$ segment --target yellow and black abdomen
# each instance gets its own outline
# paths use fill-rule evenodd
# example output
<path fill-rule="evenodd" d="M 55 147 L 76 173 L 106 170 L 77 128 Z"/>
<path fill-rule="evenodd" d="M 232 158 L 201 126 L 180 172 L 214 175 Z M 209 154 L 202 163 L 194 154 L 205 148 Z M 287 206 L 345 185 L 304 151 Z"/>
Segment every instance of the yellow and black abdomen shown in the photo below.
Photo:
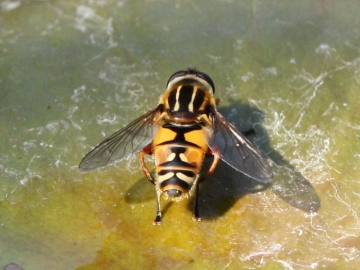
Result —
<path fill-rule="evenodd" d="M 195 186 L 206 153 L 208 148 L 207 143 L 205 139 L 203 127 L 196 125 L 186 126 L 167 124 L 159 128 L 153 142 L 153 152 L 155 160 L 156 180 L 156 185 L 159 190 L 167 196 L 175 200 L 179 200 L 187 196 Z"/>

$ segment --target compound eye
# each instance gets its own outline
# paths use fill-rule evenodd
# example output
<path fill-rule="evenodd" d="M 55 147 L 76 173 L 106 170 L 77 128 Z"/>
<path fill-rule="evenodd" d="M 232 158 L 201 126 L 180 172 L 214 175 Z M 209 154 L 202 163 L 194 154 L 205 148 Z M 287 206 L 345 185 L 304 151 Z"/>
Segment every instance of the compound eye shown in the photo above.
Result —
<path fill-rule="evenodd" d="M 196 76 L 204 80 L 212 87 L 213 93 L 215 93 L 215 87 L 214 83 L 210 77 L 205 73 L 199 71 L 193 68 L 190 68 L 186 70 L 181 70 L 176 72 L 172 75 L 170 77 L 168 81 L 167 82 L 167 86 L 168 86 L 170 82 L 179 77 L 180 77 L 191 74 Z"/>
<path fill-rule="evenodd" d="M 185 75 L 189 73 L 185 70 L 181 70 L 174 73 L 174 74 L 170 76 L 169 80 L 167 81 L 167 85 L 168 87 L 169 83 L 178 77 L 184 76 Z"/>
<path fill-rule="evenodd" d="M 215 92 L 215 87 L 214 83 L 210 77 L 211 76 L 209 76 L 205 73 L 198 71 L 196 72 L 196 76 L 203 79 L 212 87 L 213 91 L 214 94 Z"/>

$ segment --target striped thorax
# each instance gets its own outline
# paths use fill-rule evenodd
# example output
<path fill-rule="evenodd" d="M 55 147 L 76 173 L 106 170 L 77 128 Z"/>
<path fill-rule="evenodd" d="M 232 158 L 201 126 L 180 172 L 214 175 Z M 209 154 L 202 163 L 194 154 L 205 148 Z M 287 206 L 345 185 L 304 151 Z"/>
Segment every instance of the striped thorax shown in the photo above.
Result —
<path fill-rule="evenodd" d="M 216 107 L 215 100 L 213 96 L 214 92 L 214 85 L 210 78 L 205 76 L 200 77 L 203 73 L 195 71 L 190 72 L 185 70 L 183 73 L 177 72 L 169 79 L 166 91 L 160 98 L 159 104 L 163 106 L 163 111 L 167 114 L 165 118 L 173 124 L 180 124 L 193 123 L 200 120 L 198 119 L 203 116 L 209 115 L 209 107 L 211 106 Z"/>

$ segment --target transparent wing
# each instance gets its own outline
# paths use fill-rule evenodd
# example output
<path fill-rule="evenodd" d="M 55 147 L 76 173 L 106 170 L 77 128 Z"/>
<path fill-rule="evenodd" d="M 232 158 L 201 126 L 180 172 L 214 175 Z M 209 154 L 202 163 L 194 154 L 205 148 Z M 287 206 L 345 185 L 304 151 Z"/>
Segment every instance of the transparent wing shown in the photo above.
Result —
<path fill-rule="evenodd" d="M 153 119 L 158 112 L 158 108 L 156 108 L 138 118 L 131 123 L 115 133 L 103 141 L 87 154 L 82 160 L 79 166 L 80 172 L 87 172 L 102 168 L 116 163 L 128 157 L 128 156 L 141 150 L 153 141 Z"/>
<path fill-rule="evenodd" d="M 230 123 L 218 112 L 213 112 L 213 131 L 208 143 L 211 150 L 221 158 L 225 162 L 238 171 L 258 181 L 266 183 L 271 181 L 272 177 L 272 170 L 266 160 L 258 149 L 249 141 Z"/>

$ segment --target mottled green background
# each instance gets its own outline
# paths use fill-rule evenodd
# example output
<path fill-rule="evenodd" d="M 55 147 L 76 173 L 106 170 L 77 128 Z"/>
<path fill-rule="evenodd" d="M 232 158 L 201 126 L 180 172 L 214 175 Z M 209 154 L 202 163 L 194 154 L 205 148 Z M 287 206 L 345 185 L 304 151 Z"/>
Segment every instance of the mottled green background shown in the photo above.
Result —
<path fill-rule="evenodd" d="M 2 0 L 0 7 L 0 268 L 12 262 L 27 270 L 36 269 L 320 269 L 357 269 L 360 259 L 360 138 L 359 94 L 360 82 L 360 5 L 358 0 L 270 1 L 201 0 L 191 1 L 150 0 L 146 1 L 62 0 L 56 1 Z M 136 156 L 115 166 L 83 175 L 78 172 L 77 166 L 83 156 L 104 138 L 155 106 L 169 76 L 174 72 L 190 66 L 198 68 L 212 76 L 216 86 L 216 94 L 222 101 L 219 110 L 242 131 L 254 126 L 257 132 L 251 138 L 273 162 L 275 177 L 271 186 L 261 186 L 222 163 L 213 176 L 202 184 L 200 206 L 203 222 L 192 222 L 191 201 L 164 204 L 163 226 L 152 226 L 155 213 L 155 198 L 153 186 L 144 178 Z"/>

